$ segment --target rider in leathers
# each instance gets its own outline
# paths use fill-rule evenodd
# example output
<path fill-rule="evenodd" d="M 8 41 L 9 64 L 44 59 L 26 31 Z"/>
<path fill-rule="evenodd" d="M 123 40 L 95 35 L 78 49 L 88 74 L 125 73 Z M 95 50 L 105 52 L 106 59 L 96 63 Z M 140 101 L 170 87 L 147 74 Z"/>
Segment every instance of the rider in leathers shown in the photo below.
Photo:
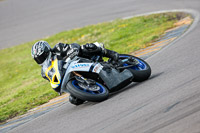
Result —
<path fill-rule="evenodd" d="M 68 44 L 60 43 L 56 44 L 52 49 L 50 46 L 46 41 L 38 41 L 40 42 L 36 42 L 32 47 L 31 52 L 33 58 L 38 64 L 42 66 L 41 73 L 42 77 L 48 80 L 48 79 L 45 74 L 45 70 L 44 67 L 45 61 L 52 58 L 53 56 L 57 56 L 58 60 L 61 60 L 65 58 L 65 57 L 69 57 L 72 58 L 78 55 L 78 56 L 87 58 L 91 59 L 94 55 L 105 56 L 103 57 L 108 57 L 114 60 L 118 60 L 118 53 L 115 52 L 104 48 L 103 44 L 101 43 L 95 42 L 97 43 L 88 43 L 84 45 L 80 46 L 80 45 L 76 43 Z M 58 88 L 54 89 L 55 91 L 60 92 L 60 85 Z"/>

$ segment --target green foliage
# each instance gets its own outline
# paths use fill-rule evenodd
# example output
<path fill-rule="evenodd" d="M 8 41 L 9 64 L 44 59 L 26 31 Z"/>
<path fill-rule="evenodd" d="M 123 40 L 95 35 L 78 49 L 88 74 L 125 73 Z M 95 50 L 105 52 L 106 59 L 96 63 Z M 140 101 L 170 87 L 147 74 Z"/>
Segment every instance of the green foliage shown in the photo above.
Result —
<path fill-rule="evenodd" d="M 1 50 L 0 51 L 0 106 L 0 122 L 4 121 L 15 116 L 23 114 L 30 109 L 42 104 L 55 97 L 59 95 L 51 89 L 49 83 L 40 76 L 40 67 L 34 61 L 31 56 L 31 47 L 37 41 L 33 41 L 28 43 Z M 84 44 L 88 42 L 103 42 L 106 48 L 114 50 L 120 53 L 129 53 L 139 49 L 147 46 L 153 41 L 159 38 L 159 37 L 166 30 L 173 27 L 173 23 L 177 21 L 175 13 L 168 13 L 166 14 L 162 14 L 139 17 L 124 20 L 120 19 L 110 22 L 101 23 L 96 25 L 90 25 L 85 27 L 63 32 L 57 34 L 43 39 L 49 42 L 52 46 L 59 42 L 68 43 L 74 43 Z"/>

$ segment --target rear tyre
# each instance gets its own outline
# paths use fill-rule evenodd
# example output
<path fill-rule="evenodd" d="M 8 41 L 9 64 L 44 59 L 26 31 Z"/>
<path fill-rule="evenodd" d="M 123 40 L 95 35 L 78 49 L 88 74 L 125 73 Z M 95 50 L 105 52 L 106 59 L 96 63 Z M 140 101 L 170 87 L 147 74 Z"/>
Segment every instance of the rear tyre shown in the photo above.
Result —
<path fill-rule="evenodd" d="M 150 77 L 151 73 L 151 69 L 147 62 L 146 62 L 143 60 L 137 57 L 131 55 L 121 54 L 119 55 L 119 59 L 124 59 L 132 57 L 132 58 L 137 60 L 139 63 L 138 65 L 137 63 L 137 65 L 127 69 L 130 70 L 134 76 L 133 80 L 131 81 L 136 82 L 141 82 L 148 79 Z M 122 64 L 125 66 L 128 64 Z"/>
<path fill-rule="evenodd" d="M 99 90 L 92 91 L 84 88 L 80 86 L 79 81 L 75 80 L 77 79 L 73 79 L 69 81 L 67 85 L 68 92 L 73 96 L 84 101 L 99 102 L 103 101 L 107 99 L 109 95 L 109 92 L 107 88 L 101 84 L 97 82 L 96 82 L 95 86 L 100 88 L 99 89 Z"/>

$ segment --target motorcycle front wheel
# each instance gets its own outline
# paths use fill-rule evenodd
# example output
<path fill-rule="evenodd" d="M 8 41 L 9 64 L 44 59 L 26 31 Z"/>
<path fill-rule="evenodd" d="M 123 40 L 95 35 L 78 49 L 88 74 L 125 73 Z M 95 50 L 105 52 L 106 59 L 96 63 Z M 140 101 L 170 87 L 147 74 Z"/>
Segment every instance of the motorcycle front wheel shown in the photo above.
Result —
<path fill-rule="evenodd" d="M 94 86 L 90 86 L 92 87 L 96 87 L 99 89 L 93 90 L 89 90 L 85 88 L 78 83 L 80 82 L 75 79 L 73 79 L 69 81 L 67 85 L 68 92 L 72 95 L 82 100 L 87 101 L 95 102 L 99 102 L 103 101 L 107 99 L 109 95 L 109 92 L 107 88 L 101 84 L 97 82 L 96 83 Z"/>
<path fill-rule="evenodd" d="M 128 68 L 128 70 L 130 70 L 134 76 L 133 80 L 131 81 L 136 82 L 141 82 L 148 79 L 150 77 L 151 73 L 151 69 L 148 63 L 145 61 L 137 57 L 130 55 L 124 54 L 120 54 L 119 57 L 119 59 L 123 59 L 122 60 L 127 58 L 131 58 L 130 57 L 138 61 L 138 64 L 132 67 Z M 124 66 L 128 66 L 125 62 L 123 65 Z"/>

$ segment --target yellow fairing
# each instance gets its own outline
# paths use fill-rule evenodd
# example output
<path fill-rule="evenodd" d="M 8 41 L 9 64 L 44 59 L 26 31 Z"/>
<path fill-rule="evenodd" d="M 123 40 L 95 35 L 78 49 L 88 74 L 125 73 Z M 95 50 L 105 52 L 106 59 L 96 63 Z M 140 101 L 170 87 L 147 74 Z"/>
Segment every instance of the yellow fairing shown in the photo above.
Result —
<path fill-rule="evenodd" d="M 51 66 L 49 66 L 47 70 L 45 72 L 46 77 L 48 78 L 52 87 L 52 88 L 56 88 L 60 85 L 61 79 L 61 78 L 58 68 L 58 60 L 56 59 L 52 61 Z"/>

